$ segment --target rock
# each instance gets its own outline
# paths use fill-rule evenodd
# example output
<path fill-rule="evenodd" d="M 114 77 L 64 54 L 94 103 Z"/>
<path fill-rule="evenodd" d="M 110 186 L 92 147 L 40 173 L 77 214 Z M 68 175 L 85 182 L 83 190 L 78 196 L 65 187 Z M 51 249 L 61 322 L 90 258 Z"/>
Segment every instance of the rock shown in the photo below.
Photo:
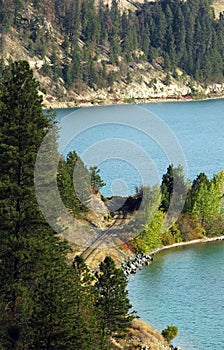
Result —
<path fill-rule="evenodd" d="M 143 269 L 141 268 L 145 265 L 149 265 L 153 259 L 150 255 L 140 254 L 139 254 L 135 256 L 131 256 L 127 261 L 122 262 L 121 266 L 124 272 L 126 277 L 130 274 L 136 273 L 138 269 Z"/>
<path fill-rule="evenodd" d="M 100 194 L 91 194 L 90 199 L 87 204 L 87 206 L 89 209 L 88 217 L 93 224 L 97 226 L 96 227 L 104 228 L 103 225 L 105 225 L 105 218 L 108 218 L 109 216 L 109 211 L 108 209 L 102 200 Z"/>

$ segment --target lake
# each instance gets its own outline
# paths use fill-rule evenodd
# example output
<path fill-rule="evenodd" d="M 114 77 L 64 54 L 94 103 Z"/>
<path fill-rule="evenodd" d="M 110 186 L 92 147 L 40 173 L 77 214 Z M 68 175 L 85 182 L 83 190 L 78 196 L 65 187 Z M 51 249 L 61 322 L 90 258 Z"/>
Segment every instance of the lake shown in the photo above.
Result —
<path fill-rule="evenodd" d="M 74 150 L 81 156 L 88 167 L 95 165 L 99 167 L 101 176 L 107 185 L 101 192 L 107 196 L 119 194 L 124 195 L 134 193 L 136 185 L 143 183 L 152 185 L 160 182 L 162 176 L 171 162 L 177 166 L 179 162 L 184 164 L 186 177 L 192 180 L 202 171 L 210 178 L 216 173 L 223 170 L 224 146 L 224 100 L 208 100 L 204 101 L 174 103 L 155 103 L 136 106 L 121 106 L 97 107 L 78 109 L 67 109 L 57 110 L 57 118 L 66 124 L 65 132 L 71 134 L 64 147 L 62 152 L 65 156 L 70 150 Z"/>
<path fill-rule="evenodd" d="M 129 296 L 134 309 L 138 311 L 139 316 L 161 332 L 168 325 L 173 324 L 178 327 L 179 333 L 173 343 L 180 346 L 183 350 L 207 350 L 212 349 L 219 350 L 223 350 L 224 346 L 224 335 L 223 331 L 224 321 L 224 241 L 182 247 L 159 253 L 155 258 L 151 265 L 145 267 L 135 275 L 132 275 L 128 284 Z"/>
<path fill-rule="evenodd" d="M 206 173 L 209 178 L 224 169 L 224 100 L 205 101 L 174 103 L 157 103 L 138 106 L 118 106 L 94 108 L 57 110 L 57 117 L 65 127 L 61 132 L 62 141 L 60 150 L 65 156 L 70 150 L 75 150 L 82 158 L 87 166 L 97 165 L 100 169 L 100 174 L 107 185 L 102 191 L 104 195 L 125 195 L 135 192 L 135 185 L 159 183 L 163 174 L 170 163 L 183 165 L 186 177 L 192 180 L 201 172 Z M 214 243 L 180 248 L 157 255 L 154 262 L 131 278 L 128 286 L 130 299 L 134 309 L 138 311 L 139 316 L 160 331 L 170 324 L 176 325 L 179 330 L 179 334 L 174 343 L 180 345 L 183 350 L 223 350 L 224 338 L 223 334 L 224 318 L 224 242 Z"/>

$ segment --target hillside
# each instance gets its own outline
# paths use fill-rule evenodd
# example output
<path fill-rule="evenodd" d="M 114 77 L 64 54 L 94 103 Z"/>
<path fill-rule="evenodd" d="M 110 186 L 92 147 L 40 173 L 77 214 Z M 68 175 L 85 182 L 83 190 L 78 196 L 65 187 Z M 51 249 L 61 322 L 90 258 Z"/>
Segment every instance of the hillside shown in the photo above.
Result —
<path fill-rule="evenodd" d="M 220 13 L 224 12 L 224 0 L 215 0 L 212 5 L 214 9 L 216 18 L 219 18 L 220 14 Z"/>
<path fill-rule="evenodd" d="M 58 0 L 20 1 L 4 0 L 0 10 L 2 41 L 2 58 L 7 61 L 23 59 L 28 61 L 33 69 L 36 77 L 41 83 L 41 90 L 46 106 L 92 105 L 90 104 L 148 101 L 158 99 L 175 99 L 221 96 L 224 90 L 223 80 L 224 44 L 224 20 L 222 15 L 218 18 L 217 13 L 223 9 L 221 0 L 213 4 L 216 14 L 215 20 L 210 1 L 185 1 L 135 2 L 128 0 L 113 1 L 109 3 L 79 0 L 75 2 L 68 0 L 62 3 Z"/>

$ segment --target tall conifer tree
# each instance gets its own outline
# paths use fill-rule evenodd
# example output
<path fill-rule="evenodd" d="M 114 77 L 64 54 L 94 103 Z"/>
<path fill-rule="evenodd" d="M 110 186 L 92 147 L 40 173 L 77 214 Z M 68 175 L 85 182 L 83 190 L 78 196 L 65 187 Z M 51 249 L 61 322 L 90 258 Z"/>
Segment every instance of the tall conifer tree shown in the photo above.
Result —
<path fill-rule="evenodd" d="M 105 335 L 109 335 L 120 336 L 124 335 L 127 329 L 131 322 L 132 316 L 128 314 L 128 312 L 131 306 L 127 296 L 128 294 L 126 289 L 127 281 L 122 270 L 118 268 L 116 268 L 115 263 L 111 257 L 107 256 L 104 261 L 100 265 L 100 271 L 97 277 L 97 282 L 95 286 L 96 287 L 97 301 L 96 306 L 97 304 L 102 329 Z"/>
<path fill-rule="evenodd" d="M 79 296 L 79 283 L 72 268 L 67 263 L 68 245 L 53 235 L 53 231 L 44 220 L 37 203 L 34 188 L 34 167 L 37 154 L 43 138 L 51 128 L 51 121 L 42 111 L 42 100 L 38 93 L 38 84 L 35 80 L 27 62 L 22 61 L 13 63 L 4 68 L 0 84 L 0 161 L 1 165 L 0 194 L 0 324 L 0 349 L 32 350 L 36 349 L 53 350 L 80 350 L 78 342 L 82 343 L 82 339 L 86 338 L 87 334 L 82 334 L 78 328 L 83 316 L 76 313 Z"/>

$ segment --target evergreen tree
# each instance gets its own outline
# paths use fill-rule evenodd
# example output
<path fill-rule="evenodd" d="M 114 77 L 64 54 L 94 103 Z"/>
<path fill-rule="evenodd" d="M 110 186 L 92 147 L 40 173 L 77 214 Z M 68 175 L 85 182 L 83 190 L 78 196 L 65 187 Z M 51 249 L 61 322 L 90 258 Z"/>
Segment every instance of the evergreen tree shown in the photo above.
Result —
<path fill-rule="evenodd" d="M 52 67 L 51 65 L 52 69 L 52 70 L 55 81 L 59 80 L 58 79 L 62 74 L 62 72 L 59 58 L 58 57 L 56 48 L 54 45 L 52 52 L 50 59 L 51 59 Z"/>
<path fill-rule="evenodd" d="M 151 60 L 150 49 L 150 33 L 149 28 L 147 23 L 144 27 L 142 35 L 142 49 L 146 57 L 146 59 L 147 59 Z"/>
<path fill-rule="evenodd" d="M 55 237 L 47 237 L 43 242 L 39 242 L 38 248 L 41 252 L 38 274 L 36 274 L 33 294 L 32 298 L 34 304 L 33 308 L 31 325 L 34 333 L 32 343 L 30 343 L 28 349 L 53 350 L 67 350 L 82 349 L 75 344 L 83 339 L 83 335 L 80 331 L 77 322 L 80 318 L 77 313 L 77 309 L 79 294 L 79 286 L 77 282 L 74 278 L 74 274 L 70 266 L 68 265 L 66 256 L 68 251 L 68 246 Z M 64 254 L 62 254 L 62 249 L 64 249 Z"/>
<path fill-rule="evenodd" d="M 76 311 L 76 315 L 79 317 L 78 332 L 84 336 L 79 337 L 76 342 L 77 349 L 82 350 L 90 350 L 95 349 L 100 350 L 106 349 L 109 340 L 107 337 L 103 336 L 98 315 L 98 310 L 95 305 L 94 281 L 94 277 L 85 263 L 82 257 L 76 256 L 72 264 L 75 276 L 76 284 L 78 287 L 76 300 L 78 300 Z"/>
<path fill-rule="evenodd" d="M 167 169 L 167 173 L 163 175 L 161 187 L 162 199 L 161 205 L 161 209 L 165 211 L 168 211 L 169 206 L 172 193 L 173 193 L 173 189 L 174 173 L 174 169 L 173 165 L 170 165 Z"/>
<path fill-rule="evenodd" d="M 95 192 L 99 192 L 100 189 L 106 185 L 104 181 L 101 178 L 99 174 L 100 170 L 95 166 L 91 167 L 90 168 L 91 185 L 92 188 Z"/>
<path fill-rule="evenodd" d="M 65 10 L 64 25 L 65 31 L 69 38 L 70 42 L 77 41 L 79 37 L 79 33 L 81 28 L 81 2 L 80 0 L 76 0 L 76 1 L 72 2 L 74 1 L 65 2 Z"/>
<path fill-rule="evenodd" d="M 96 87 L 97 79 L 97 73 L 94 60 L 91 57 L 88 63 L 87 70 L 88 78 L 87 82 L 88 80 L 88 86 L 92 88 L 94 88 L 95 85 Z"/>
<path fill-rule="evenodd" d="M 176 65 L 176 48 L 175 46 L 173 32 L 171 27 L 170 26 L 167 30 L 165 48 L 164 61 L 164 65 L 167 70 L 169 69 L 169 64 L 170 66 L 170 68 L 175 69 Z"/>
<path fill-rule="evenodd" d="M 181 7 L 179 6 L 178 6 L 174 14 L 173 27 L 173 29 L 175 41 L 176 52 L 178 60 L 177 64 L 179 64 L 181 61 L 183 57 L 186 45 L 185 46 L 186 35 L 185 22 Z"/>
<path fill-rule="evenodd" d="M 82 69 L 81 58 L 80 51 L 77 44 L 75 47 L 72 53 L 71 71 L 71 73 L 72 81 L 76 83 L 80 82 L 82 78 Z"/>
<path fill-rule="evenodd" d="M 113 0 L 112 3 L 111 9 L 109 14 L 111 22 L 111 29 L 109 32 L 110 52 L 110 60 L 112 64 L 118 63 L 118 56 L 119 56 L 121 52 L 120 37 L 120 23 L 121 19 L 120 14 L 116 0 Z"/>
<path fill-rule="evenodd" d="M 2 339 L 3 344 L 7 344 L 9 333 L 12 344 L 12 348 L 16 348 L 17 339 L 26 334 L 27 325 L 26 320 L 31 316 L 33 304 L 30 284 L 33 279 L 32 275 L 34 262 L 32 258 L 32 247 L 37 245 L 35 241 L 36 234 L 40 240 L 45 235 L 46 226 L 37 206 L 34 190 L 33 169 L 38 148 L 44 136 L 50 127 L 50 120 L 42 113 L 41 100 L 37 90 L 38 84 L 33 78 L 33 74 L 26 62 L 15 62 L 4 68 L 1 81 L 1 102 L 0 107 L 1 111 L 0 128 L 0 159 L 2 167 L 1 178 L 1 225 L 0 232 L 1 250 L 0 254 L 1 266 L 1 300 L 5 310 L 2 321 L 4 323 L 5 333 Z M 39 229 L 42 225 L 43 230 Z"/>
<path fill-rule="evenodd" d="M 181 208 L 183 204 L 184 205 L 183 201 L 185 200 L 186 186 L 185 180 L 184 178 L 183 169 L 180 165 L 176 168 L 175 168 L 172 163 L 167 169 L 167 173 L 163 175 L 161 187 L 162 199 L 161 203 L 160 208 L 162 211 L 167 212 L 170 206 L 171 200 L 172 199 L 173 204 L 174 208 Z"/>
<path fill-rule="evenodd" d="M 194 13 L 192 13 L 189 7 L 185 6 L 183 10 L 183 14 L 185 18 L 185 27 L 187 28 L 186 33 L 186 40 L 185 38 L 186 44 L 186 48 L 184 54 L 183 61 L 181 66 L 185 69 L 192 75 L 194 63 L 193 60 L 193 44 L 194 40 L 195 22 Z"/>
<path fill-rule="evenodd" d="M 58 188 L 63 202 L 66 208 L 70 209 L 75 216 L 80 216 L 81 213 L 86 211 L 87 209 L 85 205 L 88 201 L 91 190 L 90 179 L 90 175 L 81 160 L 74 151 L 68 154 L 65 161 L 62 157 L 59 162 L 57 180 Z"/>
<path fill-rule="evenodd" d="M 150 38 L 151 36 L 152 43 L 155 48 L 162 48 L 165 40 L 165 37 L 167 26 L 166 18 L 161 5 L 160 2 L 155 2 L 155 4 L 153 7 L 153 18 L 154 22 L 153 25 L 150 29 L 151 29 L 151 33 Z"/>
<path fill-rule="evenodd" d="M 1 174 L 0 199 L 0 291 L 0 349 L 33 350 L 39 349 L 50 350 L 77 350 L 92 349 L 91 345 L 80 347 L 87 337 L 92 334 L 90 321 L 84 332 L 80 332 L 79 325 L 83 323 L 84 315 L 77 313 L 80 296 L 80 283 L 75 274 L 74 270 L 68 265 L 67 260 L 68 247 L 66 243 L 59 240 L 43 218 L 36 200 L 34 188 L 34 166 L 39 148 L 43 139 L 52 127 L 52 122 L 42 111 L 41 98 L 38 93 L 38 84 L 35 80 L 27 62 L 14 62 L 4 68 L 0 82 L 0 150 Z M 101 342 L 100 328 L 96 325 L 98 337 L 96 341 Z M 47 156 L 46 163 L 51 167 L 50 161 Z M 83 309 L 87 310 L 87 304 L 83 303 Z M 101 349 L 97 344 L 93 347 Z M 45 191 L 49 190 L 48 186 Z"/>
<path fill-rule="evenodd" d="M 101 326 L 104 334 L 108 336 L 112 335 L 118 337 L 124 335 L 126 331 L 130 324 L 132 317 L 128 313 L 131 306 L 127 296 L 128 294 L 126 289 L 127 283 L 126 279 L 122 270 L 116 267 L 114 262 L 112 258 L 108 256 L 100 265 L 100 269 L 97 275 L 97 281 L 95 286 L 96 290 L 96 297 L 97 301 L 96 304 L 98 309 Z"/>
<path fill-rule="evenodd" d="M 178 329 L 177 327 L 173 325 L 169 325 L 166 329 L 163 330 L 161 334 L 162 334 L 162 336 L 166 339 L 169 344 L 170 344 L 171 341 L 176 337 L 178 333 Z"/>

